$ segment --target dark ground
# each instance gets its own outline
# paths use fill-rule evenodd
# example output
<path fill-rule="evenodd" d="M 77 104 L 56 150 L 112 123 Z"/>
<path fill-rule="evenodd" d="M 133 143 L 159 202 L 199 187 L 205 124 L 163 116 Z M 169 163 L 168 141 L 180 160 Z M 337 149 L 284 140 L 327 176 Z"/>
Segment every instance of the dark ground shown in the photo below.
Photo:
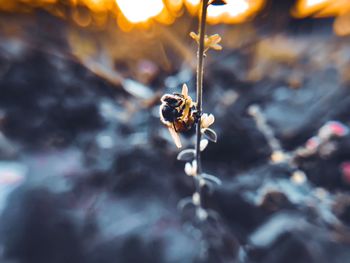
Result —
<path fill-rule="evenodd" d="M 208 55 L 205 80 L 204 109 L 217 117 L 214 126 L 219 138 L 218 144 L 210 144 L 204 155 L 204 169 L 222 179 L 223 185 L 207 196 L 206 205 L 218 213 L 219 220 L 196 226 L 188 215 L 183 215 L 176 209 L 178 201 L 193 192 L 192 180 L 183 173 L 183 164 L 176 161 L 177 151 L 157 116 L 159 94 L 177 89 L 186 81 L 193 90 L 194 74 L 182 62 L 170 44 L 164 43 L 167 60 L 159 58 L 159 49 L 151 49 L 155 39 L 144 40 L 146 52 L 143 62 L 115 53 L 115 49 L 124 52 L 124 44 L 138 34 L 126 36 L 117 31 L 114 37 L 120 42 L 111 44 L 114 48 L 106 59 L 101 49 L 79 53 L 85 47 L 85 41 L 99 36 L 102 43 L 109 42 L 98 33 L 89 31 L 77 34 L 81 30 L 40 12 L 35 16 L 0 16 L 0 262 L 41 263 L 188 262 L 315 263 L 344 263 L 350 260 L 350 135 L 332 138 L 327 146 L 332 148 L 330 152 L 319 151 L 307 157 L 296 158 L 298 167 L 306 173 L 307 180 L 301 184 L 290 179 L 294 168 L 282 163 L 274 164 L 269 161 L 271 150 L 265 138 L 247 111 L 251 104 L 258 104 L 285 150 L 291 151 L 305 144 L 327 121 L 336 120 L 347 126 L 350 122 L 350 93 L 349 80 L 350 46 L 347 38 L 337 38 L 331 33 L 329 21 L 286 22 L 285 32 L 267 27 L 255 31 L 252 23 L 232 29 L 228 25 L 210 29 L 220 31 L 224 38 L 224 52 Z M 92 52 L 102 66 L 97 69 L 90 62 Z M 174 25 L 171 29 L 176 34 L 190 31 Z M 185 40 L 187 51 L 192 52 L 193 44 Z M 107 67 L 113 57 L 114 72 Z M 141 86 L 131 78 L 146 85 Z"/>

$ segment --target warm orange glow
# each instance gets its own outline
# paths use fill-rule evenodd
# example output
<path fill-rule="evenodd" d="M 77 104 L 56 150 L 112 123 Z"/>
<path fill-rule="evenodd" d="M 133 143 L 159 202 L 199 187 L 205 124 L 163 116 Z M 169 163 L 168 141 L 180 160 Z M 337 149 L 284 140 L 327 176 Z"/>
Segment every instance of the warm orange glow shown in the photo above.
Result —
<path fill-rule="evenodd" d="M 327 0 L 307 0 L 309 1 L 305 1 L 307 2 L 305 3 L 307 7 L 317 6 L 317 5 L 327 2 Z"/>
<path fill-rule="evenodd" d="M 251 16 L 252 16 L 256 13 L 262 8 L 264 4 L 263 0 L 258 1 L 258 0 L 254 1 L 248 0 L 227 0 L 227 5 L 217 6 L 209 6 L 208 11 L 208 21 L 211 23 L 237 23 L 245 21 Z"/>
<path fill-rule="evenodd" d="M 350 0 L 299 0 L 296 5 L 292 12 L 293 16 L 298 17 L 296 18 L 301 18 L 309 16 L 318 17 L 330 17 L 335 16 L 336 18 L 334 25 L 334 30 L 336 34 L 342 36 L 350 34 Z"/>
<path fill-rule="evenodd" d="M 94 11 L 97 12 L 104 12 L 102 11 L 112 10 L 115 5 L 114 4 L 112 0 L 75 0 L 71 0 L 72 2 L 76 2 L 82 5 L 86 5 L 89 9 Z"/>
<path fill-rule="evenodd" d="M 350 11 L 349 13 L 339 16 L 335 21 L 334 26 L 334 30 L 337 35 L 342 36 L 350 35 Z"/>
<path fill-rule="evenodd" d="M 249 18 L 258 12 L 265 4 L 265 0 L 226 0 L 227 4 L 219 6 L 209 6 L 208 11 L 208 22 L 212 24 L 222 23 L 226 23 L 228 24 L 244 22 Z M 194 15 L 198 13 L 200 0 L 184 0 L 185 5 L 191 14 Z"/>
<path fill-rule="evenodd" d="M 129 21 L 133 23 L 137 23 L 144 22 L 155 16 L 159 15 L 164 8 L 164 5 L 162 1 L 163 0 L 116 0 L 119 7 L 124 15 Z"/>
<path fill-rule="evenodd" d="M 227 5 L 221 6 L 209 6 L 208 11 L 209 18 L 210 17 L 219 17 L 224 15 L 228 15 L 229 16 L 234 17 L 246 12 L 249 8 L 250 7 L 247 1 L 245 0 L 238 0 L 233 2 L 232 0 L 231 1 L 227 1 Z"/>
<path fill-rule="evenodd" d="M 167 8 L 171 13 L 172 11 L 172 14 L 177 15 L 178 12 L 180 12 L 183 5 L 183 0 L 166 0 L 164 1 Z"/>
<path fill-rule="evenodd" d="M 65 2 L 73 7 L 72 12 L 65 12 L 60 0 L 0 0 L 0 10 L 7 11 L 28 11 L 34 8 L 43 8 L 56 15 L 61 17 L 70 16 L 74 22 L 83 27 L 94 25 L 101 26 L 106 22 L 109 15 L 115 18 L 119 26 L 126 31 L 132 29 L 135 25 L 140 24 L 146 26 L 153 20 L 165 24 L 170 24 L 174 22 L 176 17 L 181 16 L 186 9 L 191 15 L 198 15 L 200 0 L 66 0 Z M 237 23 L 244 22 L 258 12 L 262 7 L 266 0 L 227 0 L 228 5 L 218 6 L 209 6 L 208 11 L 208 22 L 213 24 L 220 23 Z M 322 1 L 320 0 L 311 0 L 314 1 Z"/>
<path fill-rule="evenodd" d="M 350 12 L 350 0 L 299 0 L 296 5 L 292 12 L 293 15 L 300 18 L 309 16 L 320 17 L 327 17 L 343 15 Z"/>

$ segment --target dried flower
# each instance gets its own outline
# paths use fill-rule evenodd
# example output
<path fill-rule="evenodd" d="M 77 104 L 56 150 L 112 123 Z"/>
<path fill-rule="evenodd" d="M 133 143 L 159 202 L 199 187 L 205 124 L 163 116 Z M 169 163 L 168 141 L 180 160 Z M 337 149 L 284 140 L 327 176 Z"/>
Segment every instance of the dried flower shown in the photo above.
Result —
<path fill-rule="evenodd" d="M 222 50 L 222 46 L 218 44 L 221 40 L 222 39 L 220 35 L 219 34 L 215 34 L 209 36 L 205 35 L 204 39 L 205 53 L 209 48 L 216 50 Z M 193 32 L 191 32 L 190 35 L 198 44 L 199 42 L 199 35 Z"/>
<path fill-rule="evenodd" d="M 203 129 L 208 128 L 215 122 L 215 118 L 213 114 L 209 114 L 205 113 L 201 116 L 201 128 Z"/>
<path fill-rule="evenodd" d="M 192 164 L 188 162 L 185 165 L 185 169 L 184 169 L 186 174 L 189 176 L 196 176 L 197 174 L 197 163 L 195 159 L 193 162 L 192 160 Z"/>
<path fill-rule="evenodd" d="M 213 114 L 209 114 L 204 113 L 201 118 L 201 133 L 205 135 L 207 139 L 213 142 L 216 142 L 217 140 L 217 135 L 215 131 L 209 128 L 214 122 L 215 120 L 215 118 Z"/>

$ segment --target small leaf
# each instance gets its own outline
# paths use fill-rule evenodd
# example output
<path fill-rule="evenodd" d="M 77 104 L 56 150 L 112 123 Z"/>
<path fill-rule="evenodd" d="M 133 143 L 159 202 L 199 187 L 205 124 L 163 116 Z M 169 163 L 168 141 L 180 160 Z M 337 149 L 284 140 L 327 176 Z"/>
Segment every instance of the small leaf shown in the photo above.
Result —
<path fill-rule="evenodd" d="M 215 221 L 213 222 L 220 223 L 220 215 L 216 211 L 211 209 L 207 209 L 208 217 L 212 219 L 213 220 Z"/>
<path fill-rule="evenodd" d="M 193 149 L 186 149 L 182 151 L 177 155 L 177 160 L 184 161 L 190 161 L 194 159 L 195 157 L 195 150 Z"/>
<path fill-rule="evenodd" d="M 208 36 L 205 39 L 205 46 L 207 50 L 210 48 L 214 49 L 215 50 L 221 50 L 222 48 L 219 44 L 222 38 L 221 37 L 219 34 L 216 34 Z"/>
<path fill-rule="evenodd" d="M 196 43 L 199 44 L 199 34 L 197 34 L 194 32 L 190 32 L 190 34 L 189 34 L 192 39 L 195 40 Z"/>
<path fill-rule="evenodd" d="M 205 179 L 201 179 L 206 182 L 205 185 L 205 186 L 207 190 L 206 190 L 209 195 L 212 195 L 214 192 L 216 185 L 214 185 L 214 183 L 207 181 Z"/>
<path fill-rule="evenodd" d="M 222 50 L 222 46 L 216 43 L 210 46 L 210 47 L 215 50 L 219 51 Z"/>
<path fill-rule="evenodd" d="M 211 141 L 216 143 L 217 141 L 217 135 L 215 131 L 209 128 L 204 128 L 203 130 L 202 128 L 202 133 L 205 135 L 207 139 Z"/>
<path fill-rule="evenodd" d="M 201 177 L 204 178 L 204 179 L 214 183 L 218 185 L 221 185 L 222 183 L 220 179 L 215 176 L 208 174 L 205 173 L 201 174 Z"/>
<path fill-rule="evenodd" d="M 201 152 L 205 150 L 209 142 L 207 139 L 202 139 L 200 142 L 200 150 Z"/>
<path fill-rule="evenodd" d="M 192 201 L 192 197 L 187 197 L 179 201 L 177 206 L 178 210 L 182 211 L 183 210 L 188 206 L 190 205 L 194 206 L 193 202 Z"/>
<path fill-rule="evenodd" d="M 194 32 L 190 32 L 190 34 L 189 34 L 191 38 L 192 38 L 196 41 L 198 42 L 199 40 L 199 35 Z"/>

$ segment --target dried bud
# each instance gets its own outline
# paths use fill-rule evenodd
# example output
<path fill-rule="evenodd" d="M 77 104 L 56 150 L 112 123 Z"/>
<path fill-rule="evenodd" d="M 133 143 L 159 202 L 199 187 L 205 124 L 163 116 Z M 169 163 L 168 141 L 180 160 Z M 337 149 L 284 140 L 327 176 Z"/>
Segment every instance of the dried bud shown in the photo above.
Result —
<path fill-rule="evenodd" d="M 200 207 L 199 206 L 196 210 L 196 214 L 199 220 L 203 221 L 207 219 L 208 218 L 208 214 L 206 210 Z"/>
<path fill-rule="evenodd" d="M 194 204 L 198 206 L 199 204 L 200 206 L 201 201 L 200 194 L 197 192 L 195 192 L 192 196 L 192 201 Z"/>
<path fill-rule="evenodd" d="M 222 39 L 220 35 L 219 34 L 215 34 L 209 36 L 205 35 L 204 40 L 205 51 L 206 51 L 211 48 L 211 49 L 218 50 L 222 50 L 222 46 L 218 44 L 221 40 Z M 191 32 L 190 35 L 197 43 L 198 45 L 199 43 L 199 35 L 193 32 Z"/>
<path fill-rule="evenodd" d="M 208 145 L 209 141 L 206 139 L 202 139 L 200 142 L 200 150 L 201 152 L 205 150 Z"/>
<path fill-rule="evenodd" d="M 188 162 L 185 165 L 185 169 L 184 167 L 185 173 L 189 176 L 197 176 L 197 163 L 195 159 L 193 162 L 192 160 L 192 164 Z"/>
<path fill-rule="evenodd" d="M 227 1 L 225 0 L 212 0 L 207 4 L 212 5 L 223 5 L 227 4 Z"/>
<path fill-rule="evenodd" d="M 209 114 L 209 115 L 206 113 L 204 113 L 201 118 L 201 127 L 202 129 L 207 128 L 208 128 L 215 122 L 215 118 L 213 114 Z"/>

